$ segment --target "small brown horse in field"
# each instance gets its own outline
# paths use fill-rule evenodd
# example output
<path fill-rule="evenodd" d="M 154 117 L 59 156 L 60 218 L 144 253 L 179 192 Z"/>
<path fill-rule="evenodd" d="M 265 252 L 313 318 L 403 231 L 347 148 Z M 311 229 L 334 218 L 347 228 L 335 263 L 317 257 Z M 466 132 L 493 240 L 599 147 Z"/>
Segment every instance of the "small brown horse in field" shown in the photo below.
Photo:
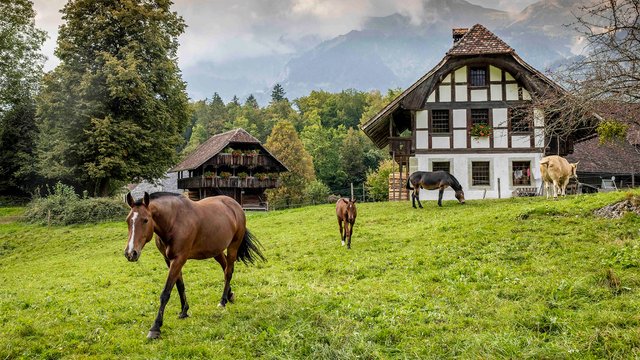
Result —
<path fill-rule="evenodd" d="M 412 208 L 416 208 L 415 203 L 416 199 L 420 208 L 422 208 L 419 197 L 419 192 L 420 188 L 430 190 L 439 189 L 438 205 L 441 207 L 443 194 L 446 187 L 451 187 L 455 192 L 455 196 L 461 205 L 465 203 L 464 193 L 462 187 L 456 178 L 446 171 L 441 171 L 429 172 L 417 171 L 412 173 L 407 181 L 406 188 L 410 190 L 413 189 L 412 198 Z"/>
<path fill-rule="evenodd" d="M 241 259 L 245 264 L 252 263 L 258 258 L 264 260 L 257 241 L 246 228 L 246 220 L 243 208 L 233 199 L 226 196 L 209 197 L 195 202 L 181 195 L 170 193 L 155 193 L 151 195 L 145 192 L 143 199 L 135 201 L 130 193 L 126 195 L 126 202 L 131 209 L 126 221 L 128 225 L 128 240 L 124 252 L 125 257 L 132 262 L 137 261 L 145 244 L 149 242 L 156 232 L 156 245 L 169 268 L 169 273 L 163 290 L 160 297 L 160 305 L 157 316 L 148 334 L 148 338 L 158 338 L 163 321 L 164 310 L 174 286 L 178 288 L 181 304 L 180 318 L 186 318 L 189 307 L 186 297 L 181 269 L 188 259 L 205 259 L 213 257 L 221 266 L 224 272 L 225 284 L 219 306 L 225 307 L 226 303 L 235 301 L 230 285 L 236 259 Z"/>
<path fill-rule="evenodd" d="M 337 201 L 336 206 L 336 213 L 340 231 L 342 243 L 344 247 L 346 239 L 347 249 L 351 249 L 351 240 L 353 229 L 355 222 L 357 214 L 356 204 L 356 199 L 351 200 L 346 198 L 342 198 Z M 343 228 L 343 223 L 344 225 L 344 231 Z"/>

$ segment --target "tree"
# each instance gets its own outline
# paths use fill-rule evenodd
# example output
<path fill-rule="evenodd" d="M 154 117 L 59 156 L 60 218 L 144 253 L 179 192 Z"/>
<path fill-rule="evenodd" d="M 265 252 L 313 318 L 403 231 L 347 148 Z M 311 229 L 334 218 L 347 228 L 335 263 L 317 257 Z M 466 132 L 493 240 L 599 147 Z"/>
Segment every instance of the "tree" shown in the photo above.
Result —
<path fill-rule="evenodd" d="M 281 175 L 281 187 L 268 191 L 269 201 L 275 204 L 288 206 L 302 203 L 304 196 L 304 191 L 308 183 L 315 180 L 312 158 L 305 149 L 293 125 L 287 121 L 281 121 L 275 125 L 270 136 L 268 137 L 265 147 L 289 169 L 290 171 Z"/>
<path fill-rule="evenodd" d="M 552 75 L 569 91 L 565 92 L 553 91 L 538 95 L 534 102 L 534 107 L 541 109 L 556 119 L 551 125 L 546 127 L 546 132 L 563 138 L 569 134 L 582 131 L 593 131 L 597 121 L 593 114 L 598 113 L 604 108 L 615 108 L 618 103 L 640 103 L 640 78 L 638 74 L 640 67 L 640 0 L 599 0 L 581 7 L 572 26 L 586 40 L 585 56 L 580 56 L 574 61 L 560 68 Z M 610 134 L 617 134 L 623 129 L 624 123 L 613 132 L 611 123 L 597 132 L 605 141 Z M 640 125 L 640 120 L 635 120 L 636 125 Z"/>
<path fill-rule="evenodd" d="M 28 0 L 0 0 L 0 67 L 0 194 L 12 195 L 28 192 L 37 180 L 33 166 L 35 156 L 34 152 L 37 130 L 35 123 L 35 106 L 33 98 L 37 91 L 42 74 L 42 68 L 45 57 L 39 52 L 47 33 L 35 27 L 33 4 Z"/>
<path fill-rule="evenodd" d="M 363 183 L 366 178 L 366 174 L 367 168 L 364 162 L 365 158 L 365 154 L 364 149 L 366 140 L 360 130 L 356 130 L 350 128 L 343 140 L 341 150 L 342 171 L 347 174 L 346 182 L 358 184 Z"/>
<path fill-rule="evenodd" d="M 321 181 L 334 191 L 338 192 L 348 187 L 347 175 L 343 170 L 341 159 L 341 147 L 347 130 L 343 127 L 338 129 L 326 128 L 316 124 L 305 127 L 301 134 L 301 138 L 306 149 L 312 157 L 316 176 Z"/>
<path fill-rule="evenodd" d="M 286 91 L 285 93 L 284 89 L 281 84 L 277 83 L 273 87 L 271 95 L 271 103 L 274 103 L 282 101 L 286 99 L 285 97 Z"/>
<path fill-rule="evenodd" d="M 389 197 L 389 176 L 392 172 L 393 168 L 396 166 L 392 160 L 387 159 L 381 162 L 378 168 L 375 172 L 371 172 L 367 175 L 366 186 L 370 197 L 375 201 L 387 201 Z"/>
<path fill-rule="evenodd" d="M 118 183 L 144 179 L 153 180 L 161 177 L 177 159 L 176 150 L 183 140 L 182 133 L 189 122 L 189 114 L 187 97 L 177 64 L 177 37 L 186 29 L 183 19 L 170 10 L 171 2 L 164 0 L 70 0 L 62 10 L 64 23 L 60 28 L 56 53 L 61 62 L 45 79 L 41 95 L 38 99 L 41 135 L 39 147 L 41 172 L 48 177 L 76 183 L 79 187 L 104 197 Z"/>

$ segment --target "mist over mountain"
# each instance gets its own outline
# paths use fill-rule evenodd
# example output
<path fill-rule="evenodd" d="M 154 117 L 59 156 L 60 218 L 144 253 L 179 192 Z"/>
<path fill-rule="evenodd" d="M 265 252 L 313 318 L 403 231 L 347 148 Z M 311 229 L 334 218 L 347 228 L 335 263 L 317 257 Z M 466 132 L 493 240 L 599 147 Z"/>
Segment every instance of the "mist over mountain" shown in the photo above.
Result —
<path fill-rule="evenodd" d="M 272 86 L 276 83 L 282 83 L 289 99 L 307 95 L 310 91 L 319 89 L 335 92 L 351 88 L 359 90 L 406 88 L 439 62 L 452 45 L 451 29 L 457 27 L 470 27 L 477 23 L 482 24 L 509 44 L 528 63 L 543 72 L 573 56 L 581 49 L 578 35 L 569 25 L 575 21 L 574 14 L 578 13 L 581 0 L 548 0 L 535 3 L 516 14 L 475 5 L 465 0 L 425 0 L 423 13 L 406 15 L 396 13 L 388 16 L 367 19 L 360 28 L 321 43 L 317 38 L 307 38 L 291 47 L 295 50 L 289 54 L 269 56 L 222 64 L 205 63 L 184 71 L 184 79 L 188 82 L 191 95 L 196 99 L 210 97 L 216 91 L 227 101 L 236 94 L 243 101 L 249 94 L 253 93 L 261 104 L 268 103 Z"/>

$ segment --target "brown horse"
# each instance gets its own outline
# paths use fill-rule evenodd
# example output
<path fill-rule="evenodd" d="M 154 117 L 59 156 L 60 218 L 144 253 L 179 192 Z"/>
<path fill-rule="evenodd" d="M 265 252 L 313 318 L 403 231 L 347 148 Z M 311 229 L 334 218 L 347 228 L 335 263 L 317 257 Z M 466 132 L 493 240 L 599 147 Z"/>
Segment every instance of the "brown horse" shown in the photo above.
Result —
<path fill-rule="evenodd" d="M 356 199 L 351 200 L 346 198 L 342 198 L 337 201 L 336 206 L 336 213 L 340 231 L 343 247 L 345 244 L 345 240 L 347 240 L 347 249 L 351 249 L 351 240 L 353 228 L 356 219 L 357 213 L 356 204 L 355 206 Z M 343 222 L 344 224 L 344 232 L 343 229 Z"/>
<path fill-rule="evenodd" d="M 236 259 L 241 259 L 245 264 L 252 263 L 258 258 L 264 260 L 257 241 L 246 228 L 246 219 L 242 207 L 233 199 L 226 196 L 209 197 L 195 203 L 182 195 L 170 193 L 155 193 L 151 195 L 145 192 L 143 199 L 135 201 L 130 193 L 126 195 L 126 202 L 131 209 L 126 221 L 128 225 L 128 240 L 123 254 L 130 261 L 137 261 L 145 244 L 151 240 L 155 231 L 156 235 L 155 243 L 170 270 L 160 298 L 160 305 L 156 319 L 148 334 L 148 338 L 158 338 L 163 321 L 164 310 L 174 285 L 178 288 L 181 304 L 180 318 L 186 318 L 189 307 L 186 297 L 181 270 L 187 259 L 205 259 L 213 257 L 221 266 L 224 272 L 225 284 L 219 306 L 225 307 L 226 303 L 235 301 L 230 285 Z"/>
<path fill-rule="evenodd" d="M 407 181 L 406 188 L 410 190 L 413 189 L 412 198 L 412 208 L 416 208 L 415 203 L 416 199 L 420 208 L 422 208 L 419 197 L 419 192 L 420 188 L 428 190 L 439 189 L 438 205 L 441 207 L 443 194 L 446 187 L 451 187 L 455 192 L 455 196 L 461 205 L 465 203 L 464 193 L 462 187 L 456 178 L 446 171 L 440 171 L 430 172 L 416 171 L 410 175 Z"/>

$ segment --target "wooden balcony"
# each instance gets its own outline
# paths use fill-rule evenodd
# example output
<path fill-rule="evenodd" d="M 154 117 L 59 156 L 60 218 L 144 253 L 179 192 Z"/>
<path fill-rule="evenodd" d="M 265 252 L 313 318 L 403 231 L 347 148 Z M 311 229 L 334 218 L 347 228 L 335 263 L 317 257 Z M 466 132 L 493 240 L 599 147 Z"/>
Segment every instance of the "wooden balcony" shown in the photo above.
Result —
<path fill-rule="evenodd" d="M 242 178 L 232 176 L 228 178 L 216 177 L 197 177 L 178 179 L 178 188 L 183 189 L 214 188 L 248 188 L 263 189 L 274 188 L 279 185 L 279 180 L 271 179 L 260 180 L 260 179 L 253 177 Z"/>
<path fill-rule="evenodd" d="M 216 167 L 223 166 L 237 167 L 241 166 L 250 168 L 259 167 L 269 167 L 274 165 L 271 160 L 268 156 L 263 154 L 249 155 L 246 154 L 242 155 L 235 155 L 227 153 L 222 153 L 216 155 L 206 163 Z"/>

